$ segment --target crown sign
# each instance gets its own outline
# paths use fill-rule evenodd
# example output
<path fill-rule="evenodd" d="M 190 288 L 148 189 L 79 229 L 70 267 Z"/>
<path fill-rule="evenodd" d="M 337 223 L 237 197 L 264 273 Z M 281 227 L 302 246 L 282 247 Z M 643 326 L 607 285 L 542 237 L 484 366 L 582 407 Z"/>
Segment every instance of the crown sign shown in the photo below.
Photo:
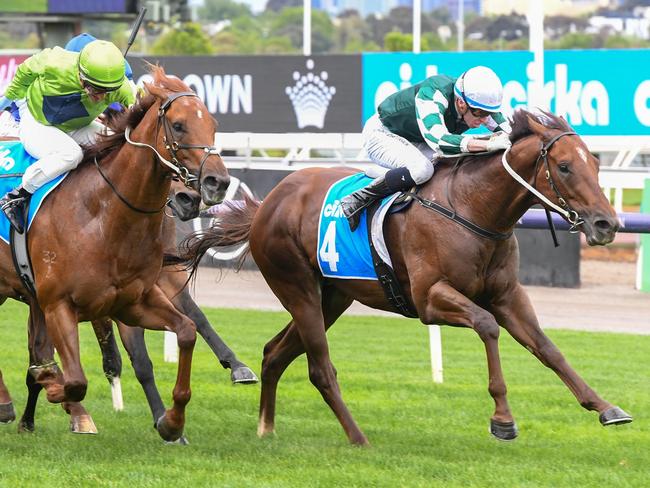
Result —
<path fill-rule="evenodd" d="M 285 92 L 290 99 L 296 115 L 298 127 L 303 128 L 309 126 L 313 126 L 322 129 L 324 126 L 324 120 L 331 100 L 336 92 L 336 87 L 328 87 L 325 83 L 329 74 L 325 71 L 321 71 L 320 76 L 313 74 L 314 60 L 308 59 L 306 63 L 307 69 L 311 71 L 305 75 L 301 75 L 297 70 L 293 74 L 293 78 L 296 82 L 293 87 L 286 87 Z"/>

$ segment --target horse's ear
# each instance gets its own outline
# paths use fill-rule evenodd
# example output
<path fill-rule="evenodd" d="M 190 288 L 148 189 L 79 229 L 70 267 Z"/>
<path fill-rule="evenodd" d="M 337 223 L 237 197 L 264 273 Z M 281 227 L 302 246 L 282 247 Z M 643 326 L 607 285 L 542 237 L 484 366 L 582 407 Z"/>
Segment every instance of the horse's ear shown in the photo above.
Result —
<path fill-rule="evenodd" d="M 548 129 L 545 126 L 538 122 L 535 118 L 530 115 L 527 116 L 527 117 L 530 130 L 541 137 L 545 137 L 544 136 Z"/>

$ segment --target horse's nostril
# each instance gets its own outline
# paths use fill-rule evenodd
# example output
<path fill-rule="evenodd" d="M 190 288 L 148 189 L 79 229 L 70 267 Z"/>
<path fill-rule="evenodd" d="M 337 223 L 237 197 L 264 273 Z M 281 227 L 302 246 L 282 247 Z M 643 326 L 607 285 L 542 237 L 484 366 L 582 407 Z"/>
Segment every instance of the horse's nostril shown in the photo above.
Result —
<path fill-rule="evenodd" d="M 230 183 L 230 177 L 220 178 L 213 176 L 206 176 L 203 181 L 201 185 L 212 191 L 225 191 L 228 187 Z"/>
<path fill-rule="evenodd" d="M 615 224 L 614 224 L 608 220 L 607 220 L 602 219 L 600 220 L 595 221 L 594 226 L 600 231 L 604 232 L 608 232 L 619 227 Z"/>

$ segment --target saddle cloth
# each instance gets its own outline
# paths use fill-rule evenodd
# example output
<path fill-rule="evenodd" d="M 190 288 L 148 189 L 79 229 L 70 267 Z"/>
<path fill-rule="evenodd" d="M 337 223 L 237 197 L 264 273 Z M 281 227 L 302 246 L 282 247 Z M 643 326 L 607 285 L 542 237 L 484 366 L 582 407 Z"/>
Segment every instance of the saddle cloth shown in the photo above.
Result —
<path fill-rule="evenodd" d="M 340 200 L 349 194 L 369 184 L 374 180 L 363 173 L 358 173 L 342 179 L 333 184 L 328 191 L 324 200 L 319 219 L 318 244 L 318 263 L 323 276 L 344 279 L 356 279 L 377 280 L 369 245 L 369 238 L 367 228 L 367 213 L 365 208 L 362 212 L 359 225 L 356 230 L 352 232 L 340 206 Z M 383 199 L 373 218 L 371 229 L 372 241 L 379 255 L 392 268 L 392 263 L 386 247 L 383 232 L 383 224 L 385 216 L 394 200 L 398 197 L 399 192 Z"/>
<path fill-rule="evenodd" d="M 3 195 L 20 185 L 26 168 L 36 160 L 25 151 L 22 144 L 18 141 L 0 141 L 0 195 Z M 30 201 L 29 207 L 29 211 L 26 228 L 29 229 L 42 203 L 47 195 L 62 182 L 68 173 L 65 173 L 50 181 L 35 192 Z M 4 242 L 9 243 L 9 234 L 10 224 L 4 213 L 0 212 L 0 237 Z"/>

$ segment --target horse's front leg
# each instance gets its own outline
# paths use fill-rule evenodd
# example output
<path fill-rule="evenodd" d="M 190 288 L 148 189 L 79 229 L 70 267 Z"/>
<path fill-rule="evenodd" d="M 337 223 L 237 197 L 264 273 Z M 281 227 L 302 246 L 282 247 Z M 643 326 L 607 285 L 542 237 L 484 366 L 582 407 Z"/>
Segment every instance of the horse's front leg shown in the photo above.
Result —
<path fill-rule="evenodd" d="M 488 390 L 495 403 L 495 411 L 491 418 L 490 431 L 495 437 L 501 440 L 513 440 L 517 435 L 517 428 L 508 404 L 506 395 L 507 391 L 502 371 L 498 345 L 499 327 L 494 317 L 488 312 L 478 306 L 447 283 L 439 281 L 429 289 L 425 299 L 418 307 L 419 316 L 424 324 L 445 324 L 470 327 L 475 330 L 485 345 L 488 366 L 489 380 Z"/>
<path fill-rule="evenodd" d="M 123 401 L 120 381 L 122 369 L 122 362 L 121 355 L 116 342 L 113 327 L 113 321 L 107 317 L 91 321 L 93 329 L 99 345 L 102 355 L 102 364 L 104 373 L 111 387 L 113 406 L 114 410 L 119 411 L 123 410 Z"/>
<path fill-rule="evenodd" d="M 16 419 L 16 414 L 11 397 L 7 388 L 3 380 L 2 373 L 0 370 L 0 424 L 9 423 Z"/>
<path fill-rule="evenodd" d="M 164 415 L 165 411 L 164 405 L 157 388 L 155 381 L 153 366 L 148 353 L 144 336 L 144 329 L 137 327 L 131 327 L 117 321 L 118 329 L 122 343 L 128 354 L 135 374 L 144 391 L 146 398 L 153 416 L 154 426 L 158 419 Z"/>
<path fill-rule="evenodd" d="M 514 289 L 506 293 L 492 305 L 491 309 L 499 322 L 515 339 L 539 359 L 546 366 L 553 370 L 567 386 L 579 402 L 586 409 L 600 412 L 600 421 L 602 425 L 607 425 L 627 423 L 632 421 L 632 417 L 621 409 L 602 399 L 575 371 L 568 363 L 560 351 L 544 333 L 540 327 L 533 308 L 527 295 L 522 286 L 518 284 Z"/>
<path fill-rule="evenodd" d="M 55 303 L 42 306 L 48 334 L 52 341 L 60 357 L 63 373 L 63 393 L 61 401 L 70 402 L 81 402 L 85 396 L 87 389 L 87 381 L 80 360 L 78 326 L 78 316 L 71 306 L 66 301 L 60 301 Z M 44 382 L 40 377 L 36 379 L 48 390 L 48 400 L 57 401 L 48 387 L 49 382 Z M 58 381 L 54 381 L 50 388 L 57 386 Z M 52 369 L 58 369 L 54 363 Z"/>
<path fill-rule="evenodd" d="M 175 441 L 182 437 L 185 420 L 185 408 L 191 397 L 190 380 L 192 356 L 194 346 L 196 339 L 196 330 L 193 322 L 177 310 L 158 286 L 154 285 L 152 289 L 142 297 L 139 303 L 123 308 L 116 318 L 126 324 L 154 330 L 168 330 L 176 333 L 179 352 L 177 378 L 173 393 L 173 407 L 167 410 L 163 416 L 157 421 L 157 429 L 162 438 L 167 441 Z"/>
<path fill-rule="evenodd" d="M 177 309 L 190 318 L 196 325 L 197 331 L 206 342 L 217 357 L 223 367 L 231 369 L 231 380 L 233 384 L 253 384 L 259 382 L 256 374 L 245 364 L 239 360 L 229 346 L 224 342 L 211 325 L 205 315 L 194 301 L 191 296 L 187 288 L 183 288 L 172 300 Z"/>

